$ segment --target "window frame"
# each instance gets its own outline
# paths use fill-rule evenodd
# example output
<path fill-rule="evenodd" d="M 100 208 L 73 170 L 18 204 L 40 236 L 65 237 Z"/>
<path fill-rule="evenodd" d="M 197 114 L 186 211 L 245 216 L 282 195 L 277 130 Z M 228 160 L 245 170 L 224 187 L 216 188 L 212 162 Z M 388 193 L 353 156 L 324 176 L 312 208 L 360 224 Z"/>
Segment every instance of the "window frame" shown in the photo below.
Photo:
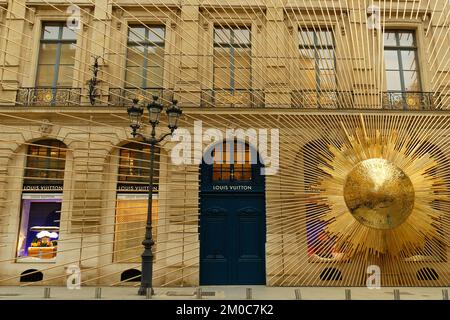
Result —
<path fill-rule="evenodd" d="M 65 144 L 59 140 L 46 139 L 40 140 L 28 146 L 26 154 L 26 161 L 25 165 L 23 185 L 63 185 L 64 181 L 66 160 L 67 160 L 67 148 Z M 30 165 L 30 159 L 35 158 L 40 158 L 44 157 L 43 161 L 38 161 L 46 164 L 42 167 Z M 37 148 L 38 150 L 41 148 L 45 149 L 45 156 L 38 155 L 33 155 L 30 153 L 32 148 Z M 44 177 L 30 174 L 33 170 L 43 171 L 46 175 Z M 54 158 L 51 154 L 52 149 L 57 149 L 58 153 Z M 58 166 L 54 167 L 50 167 L 52 160 L 56 162 Z M 59 166 L 63 162 L 65 167 L 59 170 Z M 56 177 L 51 177 L 52 173 L 55 173 Z M 45 180 L 40 180 L 41 178 Z"/>
<path fill-rule="evenodd" d="M 150 147 L 142 143 L 134 142 L 130 142 L 120 147 L 119 154 L 117 176 L 117 184 L 148 184 L 148 180 L 150 157 Z M 159 183 L 160 163 L 160 148 L 155 146 L 155 156 L 154 161 L 155 165 L 154 170 L 154 184 Z M 130 165 L 131 160 L 133 160 L 134 164 Z M 126 159 L 124 153 L 128 154 Z M 144 157 L 147 155 L 148 159 Z"/>
<path fill-rule="evenodd" d="M 418 56 L 418 50 L 416 30 L 408 29 L 385 29 L 383 36 L 387 33 L 395 33 L 395 39 L 396 45 L 384 45 L 383 50 L 383 56 L 386 51 L 392 51 L 396 52 L 397 56 L 397 61 L 399 66 L 399 70 L 393 69 L 387 69 L 386 62 L 384 63 L 385 75 L 385 86 L 387 92 L 399 92 L 403 93 L 412 92 L 416 91 L 406 91 L 405 84 L 404 72 L 412 70 L 405 70 L 403 64 L 402 51 L 414 51 L 415 54 L 416 64 L 417 79 L 419 87 L 419 92 L 423 91 L 422 90 L 422 79 L 420 69 L 420 64 Z M 387 85 L 387 71 L 396 71 L 399 73 L 400 83 L 401 90 L 388 90 Z M 413 46 L 400 45 L 399 33 L 408 33 L 412 35 L 413 39 Z"/>
<path fill-rule="evenodd" d="M 328 70 L 334 70 L 334 83 L 335 87 L 334 90 L 337 90 L 337 74 L 336 51 L 336 42 L 333 27 L 325 27 L 313 28 L 315 27 L 299 28 L 298 31 L 298 46 L 299 54 L 302 49 L 305 50 L 314 50 L 314 61 L 315 83 L 315 90 L 317 93 L 317 98 L 320 102 L 320 92 L 323 91 L 321 87 L 320 74 L 320 68 L 319 63 L 320 61 L 319 50 L 331 50 L 333 53 L 333 62 L 334 66 L 333 69 L 325 69 Z M 313 32 L 313 44 L 305 45 L 300 42 L 301 34 L 303 32 Z M 329 32 L 331 36 L 331 40 L 332 44 L 322 44 L 317 40 L 319 39 L 318 34 L 320 32 Z M 329 89 L 325 89 L 325 93 Z"/>
<path fill-rule="evenodd" d="M 254 177 L 251 148 L 249 144 L 236 140 L 232 144 L 228 144 L 225 140 L 220 148 L 215 147 L 211 150 L 213 159 L 217 158 L 214 154 L 220 150 L 221 162 L 217 163 L 216 161 L 212 164 L 211 179 L 212 183 L 248 183 L 253 181 Z M 236 159 L 239 157 L 238 153 L 243 151 L 244 159 Z M 233 158 L 232 162 L 226 163 L 227 159 L 231 159 L 231 154 Z M 241 178 L 236 178 L 236 171 L 240 174 Z M 244 150 L 239 150 L 241 149 L 237 146 L 241 144 L 244 148 Z M 215 179 L 215 173 L 218 173 L 219 178 Z M 224 174 L 230 178 L 224 180 Z M 241 164 L 239 160 L 245 160 Z M 248 162 L 246 161 L 248 156 Z"/>
<path fill-rule="evenodd" d="M 253 73 L 252 66 L 252 56 L 251 52 L 252 46 L 252 32 L 250 27 L 244 26 L 234 26 L 234 27 L 219 25 L 215 25 L 213 29 L 213 51 L 216 48 L 224 48 L 229 49 L 230 64 L 230 73 L 229 86 L 228 90 L 233 94 L 237 90 L 235 83 L 235 68 L 236 70 L 235 62 L 236 58 L 235 51 L 237 49 L 250 49 L 250 65 L 249 69 L 250 73 L 250 88 L 252 88 L 253 81 L 252 77 Z M 245 30 L 249 32 L 249 36 L 248 43 L 244 44 L 234 43 L 236 30 Z M 216 30 L 230 30 L 230 42 L 216 42 Z M 213 52 L 213 90 L 219 89 L 223 90 L 226 88 L 216 88 L 215 85 L 216 71 L 215 73 L 216 65 L 216 57 Z"/>
<path fill-rule="evenodd" d="M 39 43 L 39 51 L 37 59 L 37 70 L 35 78 L 35 87 L 40 88 L 47 88 L 50 86 L 39 86 L 38 81 L 41 70 L 40 66 L 41 48 L 41 44 L 57 44 L 56 53 L 55 62 L 53 66 L 53 76 L 52 83 L 50 87 L 53 92 L 53 100 L 55 99 L 56 93 L 56 89 L 61 88 L 70 88 L 73 86 L 58 86 L 57 84 L 59 76 L 59 71 L 61 64 L 61 48 L 62 44 L 76 44 L 78 39 L 62 39 L 63 31 L 66 26 L 66 22 L 54 21 L 49 21 L 47 22 L 42 22 L 42 26 L 40 34 Z M 58 39 L 44 39 L 45 29 L 46 26 L 57 26 L 59 30 L 58 31 Z M 75 57 L 74 61 L 73 65 L 75 65 Z"/>
<path fill-rule="evenodd" d="M 166 39 L 167 30 L 165 25 L 157 25 L 151 24 L 147 25 L 139 24 L 127 24 L 126 43 L 125 66 L 124 85 L 125 88 L 129 87 L 136 88 L 136 86 L 131 85 L 129 80 L 127 82 L 128 69 L 129 65 L 128 62 L 129 52 L 130 48 L 134 47 L 138 47 L 142 46 L 144 50 L 142 60 L 143 58 L 141 70 L 142 69 L 140 76 L 141 78 L 141 83 L 137 88 L 141 89 L 145 89 L 150 88 L 160 89 L 164 87 L 164 65 L 165 53 L 164 51 L 163 61 L 163 65 L 159 66 L 163 69 L 162 82 L 160 87 L 147 87 L 148 77 L 148 73 L 149 60 L 148 55 L 149 47 L 156 48 L 160 48 L 165 51 Z M 158 28 L 163 30 L 163 34 L 164 38 L 160 41 L 150 41 L 149 33 L 151 28 Z M 139 39 L 139 41 L 130 41 L 130 34 L 133 28 L 144 28 L 144 39 Z M 135 31 L 134 33 L 136 36 L 137 34 Z"/>

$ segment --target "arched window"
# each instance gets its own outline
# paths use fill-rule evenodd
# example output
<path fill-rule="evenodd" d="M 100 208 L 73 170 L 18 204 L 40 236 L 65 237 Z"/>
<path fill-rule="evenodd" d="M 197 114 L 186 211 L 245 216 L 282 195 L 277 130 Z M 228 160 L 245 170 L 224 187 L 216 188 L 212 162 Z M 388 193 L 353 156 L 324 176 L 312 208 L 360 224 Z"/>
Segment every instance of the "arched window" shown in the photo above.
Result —
<path fill-rule="evenodd" d="M 128 269 L 121 273 L 121 281 L 128 282 L 140 282 L 141 280 L 141 271 L 140 271 L 136 269 Z"/>
<path fill-rule="evenodd" d="M 129 143 L 121 147 L 119 158 L 119 169 L 118 182 L 125 184 L 147 184 L 149 177 L 150 155 L 150 150 L 149 146 L 141 143 Z M 155 185 L 158 181 L 159 163 L 159 148 L 156 148 L 154 162 L 155 162 L 154 177 Z"/>
<path fill-rule="evenodd" d="M 421 268 L 421 269 L 417 271 L 416 276 L 418 280 L 438 280 L 439 278 L 439 276 L 437 272 L 433 268 L 425 267 L 426 268 Z"/>
<path fill-rule="evenodd" d="M 61 209 L 65 164 L 67 149 L 66 145 L 58 140 L 50 139 L 46 139 L 29 144 L 27 150 L 23 184 L 21 216 L 17 250 L 17 256 L 20 261 L 31 261 L 45 259 L 46 261 L 54 259 L 56 257 L 61 215 Z"/>
<path fill-rule="evenodd" d="M 127 263 L 140 261 L 140 255 L 142 254 L 143 248 L 141 243 L 144 238 L 148 204 L 148 189 L 150 158 L 150 150 L 148 145 L 133 142 L 120 147 L 117 186 L 114 253 L 114 261 Z M 156 148 L 154 162 L 154 182 L 152 190 L 152 204 L 153 238 L 156 239 L 156 225 L 158 213 L 158 188 L 159 174 L 160 152 L 159 148 Z"/>
<path fill-rule="evenodd" d="M 35 185 L 50 184 L 63 185 L 66 153 L 66 148 L 65 144 L 57 140 L 41 140 L 28 146 L 26 166 L 24 181 L 24 185 Z"/>
<path fill-rule="evenodd" d="M 28 269 L 21 273 L 20 280 L 20 282 L 35 282 L 42 281 L 43 279 L 43 273 L 35 269 Z"/>
<path fill-rule="evenodd" d="M 221 145 L 217 146 L 212 152 L 212 158 L 214 159 L 213 168 L 213 181 L 248 181 L 252 180 L 252 158 L 249 145 L 242 142 L 233 141 L 235 142 L 233 144 L 225 142 Z"/>
<path fill-rule="evenodd" d="M 341 271 L 335 268 L 324 268 L 319 277 L 321 281 L 322 280 L 328 281 L 333 280 L 342 280 L 342 275 Z"/>

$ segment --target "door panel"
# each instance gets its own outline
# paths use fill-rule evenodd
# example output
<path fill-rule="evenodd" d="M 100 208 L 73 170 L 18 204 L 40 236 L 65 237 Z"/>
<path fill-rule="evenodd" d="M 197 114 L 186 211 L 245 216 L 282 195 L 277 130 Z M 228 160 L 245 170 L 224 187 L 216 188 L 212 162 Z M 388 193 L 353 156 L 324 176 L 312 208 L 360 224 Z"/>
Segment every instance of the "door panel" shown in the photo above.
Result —
<path fill-rule="evenodd" d="M 263 194 L 231 194 L 213 195 L 209 194 L 201 196 L 200 239 L 200 281 L 201 285 L 240 284 L 265 284 L 265 202 Z"/>
<path fill-rule="evenodd" d="M 202 213 L 202 219 L 200 228 L 201 234 L 201 243 L 206 244 L 201 247 L 201 268 L 208 270 L 213 270 L 216 272 L 207 272 L 200 276 L 203 282 L 218 284 L 227 284 L 228 274 L 228 255 L 227 230 L 223 230 L 228 227 L 228 211 L 223 207 L 217 206 L 220 204 L 215 202 L 206 201 L 207 205 L 205 209 Z"/>
<path fill-rule="evenodd" d="M 250 196 L 248 199 L 242 199 L 242 204 L 244 207 L 238 206 L 237 217 L 237 233 L 238 237 L 237 256 L 237 261 L 236 280 L 238 284 L 265 284 L 265 227 L 264 204 L 264 197 Z"/>

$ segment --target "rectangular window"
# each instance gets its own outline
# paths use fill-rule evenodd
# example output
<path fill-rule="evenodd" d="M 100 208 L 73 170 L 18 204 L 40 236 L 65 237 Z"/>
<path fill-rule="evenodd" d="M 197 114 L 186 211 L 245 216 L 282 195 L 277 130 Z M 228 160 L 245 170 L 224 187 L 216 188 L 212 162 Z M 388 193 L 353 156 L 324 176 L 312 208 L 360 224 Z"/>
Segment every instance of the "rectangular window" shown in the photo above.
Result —
<path fill-rule="evenodd" d="M 56 257 L 60 223 L 62 194 L 22 194 L 22 210 L 19 234 L 17 255 L 19 259 L 18 262 L 28 262 L 43 259 L 47 261 L 52 261 Z"/>
<path fill-rule="evenodd" d="M 163 82 L 164 60 L 165 32 L 165 28 L 160 26 L 129 26 L 127 49 L 126 71 L 125 82 L 125 87 L 148 88 L 163 88 Z"/>
<path fill-rule="evenodd" d="M 250 97 L 248 92 L 251 87 L 251 39 L 250 30 L 243 28 L 230 28 L 216 27 L 214 31 L 214 61 L 213 66 L 214 84 L 213 84 L 216 100 L 224 103 L 239 104 L 246 104 L 250 102 Z"/>
<path fill-rule="evenodd" d="M 143 249 L 142 243 L 145 233 L 148 199 L 148 194 L 117 194 L 116 211 L 114 253 L 114 261 L 127 263 L 134 262 L 140 262 Z M 158 215 L 158 203 L 157 194 L 154 194 L 152 201 L 152 222 L 153 239 L 156 243 L 156 231 Z"/>
<path fill-rule="evenodd" d="M 392 31 L 386 30 L 384 34 L 384 54 L 386 74 L 386 85 L 387 91 L 396 92 L 408 92 L 421 91 L 416 41 L 414 31 L 407 31 L 403 30 L 399 31 Z"/>
<path fill-rule="evenodd" d="M 302 80 L 302 89 L 301 96 L 297 98 L 307 104 L 323 106 L 334 105 L 337 98 L 335 91 L 337 87 L 336 80 L 335 51 L 333 34 L 331 30 L 325 30 L 319 29 L 313 30 L 311 29 L 299 30 L 299 42 L 300 64 L 300 69 L 303 75 Z"/>
<path fill-rule="evenodd" d="M 71 29 L 67 27 L 65 23 L 44 23 L 41 36 L 36 85 L 38 87 L 48 87 L 52 88 L 65 87 L 71 87 L 73 80 L 73 73 L 75 60 L 76 40 L 76 33 Z"/>
<path fill-rule="evenodd" d="M 331 89 L 336 89 L 336 77 L 334 41 L 332 31 L 328 30 L 300 30 L 299 35 L 299 46 L 301 70 L 305 75 L 305 89 L 315 90 L 317 91 Z"/>

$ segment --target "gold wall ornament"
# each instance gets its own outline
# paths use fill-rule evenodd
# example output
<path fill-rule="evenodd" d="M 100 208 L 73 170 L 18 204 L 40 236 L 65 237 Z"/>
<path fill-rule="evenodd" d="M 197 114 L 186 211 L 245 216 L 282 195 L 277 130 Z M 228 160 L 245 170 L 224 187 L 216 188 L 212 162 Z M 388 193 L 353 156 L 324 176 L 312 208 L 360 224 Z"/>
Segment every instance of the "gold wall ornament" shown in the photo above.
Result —
<path fill-rule="evenodd" d="M 53 97 L 52 93 L 45 93 L 44 96 L 44 98 L 43 98 L 45 102 L 49 102 L 51 101 Z"/>
<path fill-rule="evenodd" d="M 348 209 L 355 219 L 360 223 L 368 227 L 378 229 L 391 229 L 397 227 L 405 221 L 412 212 L 414 205 L 414 189 L 411 181 L 405 173 L 391 162 L 380 158 L 373 158 L 359 162 L 348 174 L 344 184 L 344 199 Z"/>
<path fill-rule="evenodd" d="M 408 106 L 413 106 L 417 105 L 417 99 L 413 97 L 409 97 L 406 99 Z"/>
<path fill-rule="evenodd" d="M 310 200 L 320 206 L 328 208 L 319 218 L 326 225 L 324 230 L 332 237 L 336 239 L 335 247 L 347 257 L 351 258 L 359 255 L 377 257 L 383 255 L 398 259 L 422 252 L 429 241 L 440 237 L 437 231 L 437 222 L 444 216 L 445 210 L 438 209 L 434 204 L 438 201 L 448 201 L 448 191 L 443 175 L 437 174 L 438 162 L 427 150 L 428 137 L 424 135 L 418 138 L 393 128 L 382 131 L 377 128 L 370 128 L 361 114 L 359 125 L 348 128 L 342 121 L 342 142 L 329 144 L 326 152 L 321 153 L 321 159 L 325 164 L 317 166 L 321 172 L 317 188 L 319 194 Z"/>

